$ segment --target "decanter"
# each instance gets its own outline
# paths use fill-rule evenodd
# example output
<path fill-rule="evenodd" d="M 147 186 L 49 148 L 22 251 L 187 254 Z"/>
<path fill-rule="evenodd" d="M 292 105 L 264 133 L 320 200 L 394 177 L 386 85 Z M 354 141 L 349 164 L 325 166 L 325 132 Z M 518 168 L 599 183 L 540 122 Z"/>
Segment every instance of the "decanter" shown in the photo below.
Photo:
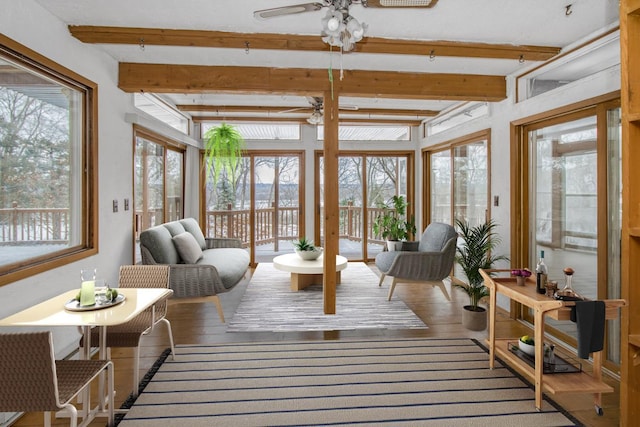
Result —
<path fill-rule="evenodd" d="M 563 289 L 556 292 L 556 298 L 566 300 L 580 300 L 583 298 L 572 288 L 572 279 L 574 272 L 573 268 L 568 267 L 563 270 L 565 277 L 565 285 Z"/>

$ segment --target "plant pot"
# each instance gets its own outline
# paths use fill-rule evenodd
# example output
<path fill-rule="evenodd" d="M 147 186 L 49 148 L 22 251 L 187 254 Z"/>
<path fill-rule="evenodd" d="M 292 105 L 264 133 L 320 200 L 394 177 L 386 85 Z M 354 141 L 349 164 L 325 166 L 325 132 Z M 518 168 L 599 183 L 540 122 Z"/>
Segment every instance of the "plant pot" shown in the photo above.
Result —
<path fill-rule="evenodd" d="M 387 247 L 388 251 L 400 251 L 402 248 L 403 242 L 401 241 L 396 241 L 388 240 L 387 243 Z"/>
<path fill-rule="evenodd" d="M 526 278 L 522 276 L 516 276 L 516 284 L 519 286 L 525 286 Z"/>
<path fill-rule="evenodd" d="M 462 316 L 462 323 L 464 327 L 470 330 L 475 331 L 482 331 L 486 329 L 487 325 L 487 312 L 485 308 L 481 307 L 477 307 L 478 311 L 474 311 L 473 307 L 469 305 L 463 307 Z"/>
<path fill-rule="evenodd" d="M 296 249 L 295 248 L 295 253 L 301 258 L 304 260 L 315 260 L 319 258 L 323 251 L 324 250 L 320 247 L 315 247 L 315 249 L 310 251 L 304 251 Z"/>

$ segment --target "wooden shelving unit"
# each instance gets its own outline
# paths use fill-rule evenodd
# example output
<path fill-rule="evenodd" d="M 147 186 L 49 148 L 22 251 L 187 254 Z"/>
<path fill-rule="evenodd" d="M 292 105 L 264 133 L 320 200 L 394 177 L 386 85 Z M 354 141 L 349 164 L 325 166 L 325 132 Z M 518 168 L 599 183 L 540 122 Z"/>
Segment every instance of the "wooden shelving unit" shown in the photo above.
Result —
<path fill-rule="evenodd" d="M 509 337 L 505 339 L 495 337 L 497 302 L 497 294 L 502 294 L 514 301 L 534 309 L 534 339 L 536 343 L 544 343 L 544 321 L 547 316 L 555 319 L 568 320 L 571 307 L 576 303 L 565 301 L 559 301 L 536 292 L 534 280 L 529 279 L 524 286 L 517 285 L 515 279 L 511 277 L 494 278 L 489 274 L 508 274 L 511 270 L 480 270 L 480 271 L 490 292 L 489 313 L 489 336 L 488 343 L 490 355 L 489 361 L 490 369 L 494 367 L 496 355 L 535 384 L 535 406 L 537 410 L 542 410 L 542 399 L 543 391 L 550 394 L 571 393 L 592 393 L 594 397 L 594 403 L 597 414 L 602 414 L 601 394 L 613 392 L 614 388 L 603 382 L 602 375 L 602 351 L 593 353 L 593 369 L 591 374 L 585 372 L 554 374 L 543 374 L 544 349 L 542 345 L 535 345 L 535 367 L 532 367 L 509 350 L 508 343 L 518 341 L 518 337 Z M 606 319 L 616 319 L 619 315 L 619 308 L 627 304 L 623 300 L 606 300 Z"/>
<path fill-rule="evenodd" d="M 544 379 L 542 382 L 542 391 L 551 395 L 566 393 L 609 393 L 614 391 L 613 387 L 606 384 L 600 380 L 583 371 L 578 373 L 562 373 L 550 375 L 544 375 Z M 508 348 L 509 343 L 513 343 L 517 338 L 512 339 L 495 339 L 495 354 L 525 377 L 534 383 L 535 377 L 535 371 L 525 362 L 512 352 Z"/>
<path fill-rule="evenodd" d="M 634 171 L 640 159 L 640 0 L 620 0 L 621 93 L 622 119 L 622 179 L 623 183 L 622 200 L 622 297 L 628 301 L 628 309 L 623 311 L 621 326 L 621 377 L 620 388 L 621 414 L 620 423 L 623 427 L 636 425 L 640 415 L 640 255 L 640 174 Z"/>

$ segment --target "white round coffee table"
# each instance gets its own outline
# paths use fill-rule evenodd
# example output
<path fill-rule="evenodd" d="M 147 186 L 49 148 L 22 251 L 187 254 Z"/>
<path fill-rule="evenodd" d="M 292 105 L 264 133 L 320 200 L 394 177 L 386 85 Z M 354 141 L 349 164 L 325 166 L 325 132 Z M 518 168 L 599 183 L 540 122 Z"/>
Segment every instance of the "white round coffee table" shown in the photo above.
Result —
<path fill-rule="evenodd" d="M 323 255 L 315 260 L 304 260 L 294 253 L 277 256 L 273 260 L 273 264 L 276 269 L 291 273 L 291 291 L 298 291 L 312 284 L 323 284 L 323 274 L 324 270 Z M 341 280 L 340 272 L 347 267 L 348 260 L 344 256 L 336 255 L 336 284 L 339 284 Z"/>

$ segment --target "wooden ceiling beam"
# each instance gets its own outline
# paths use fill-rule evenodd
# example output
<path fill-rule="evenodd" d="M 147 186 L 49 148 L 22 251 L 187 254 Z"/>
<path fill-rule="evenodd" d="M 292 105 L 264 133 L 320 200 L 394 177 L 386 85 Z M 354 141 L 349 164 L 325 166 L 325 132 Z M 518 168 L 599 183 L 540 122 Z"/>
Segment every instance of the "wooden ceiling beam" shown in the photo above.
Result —
<path fill-rule="evenodd" d="M 232 93 L 272 94 L 276 93 L 315 96 L 321 95 L 330 85 L 327 76 L 327 70 L 319 69 L 207 66 L 168 64 L 119 63 L 119 88 L 127 92 L 182 93 L 225 92 Z M 500 101 L 506 98 L 506 82 L 504 76 L 475 75 L 469 74 L 413 73 L 378 71 L 344 70 L 344 80 L 339 79 L 338 72 L 334 70 L 333 84 L 342 96 L 351 97 L 372 97 L 406 99 L 422 99 L 480 101 Z"/>
<path fill-rule="evenodd" d="M 222 121 L 230 123 L 265 123 L 269 122 L 286 123 L 296 123 L 307 124 L 307 117 L 295 118 L 262 117 L 206 116 L 197 116 L 192 118 L 193 122 L 220 122 Z M 342 124 L 364 125 L 365 124 L 387 125 L 404 126 L 419 126 L 423 121 L 418 119 L 413 120 L 409 119 L 387 119 L 365 118 L 357 118 L 341 117 L 337 120 Z"/>
<path fill-rule="evenodd" d="M 301 107 L 293 106 L 237 106 L 189 104 L 180 104 L 175 107 L 181 111 L 192 113 L 203 112 L 214 112 L 219 114 L 230 113 L 262 113 L 271 114 L 294 113 L 299 114 L 310 113 L 314 110 L 312 106 Z M 431 110 L 409 109 L 368 108 L 358 108 L 356 109 L 341 109 L 341 114 L 391 116 L 405 116 L 432 117 L 437 115 L 440 111 Z"/>
<path fill-rule="evenodd" d="M 69 25 L 71 35 L 85 43 L 141 45 L 180 46 L 243 49 L 295 50 L 300 51 L 329 51 L 329 46 L 321 40 L 320 35 L 305 35 L 262 33 L 243 33 L 197 30 L 120 27 L 96 26 L 79 26 Z M 447 41 L 405 40 L 370 37 L 366 37 L 359 41 L 352 52 L 365 53 L 432 56 L 436 57 L 457 57 L 524 60 L 531 61 L 545 61 L 560 53 L 560 47 Z"/>

